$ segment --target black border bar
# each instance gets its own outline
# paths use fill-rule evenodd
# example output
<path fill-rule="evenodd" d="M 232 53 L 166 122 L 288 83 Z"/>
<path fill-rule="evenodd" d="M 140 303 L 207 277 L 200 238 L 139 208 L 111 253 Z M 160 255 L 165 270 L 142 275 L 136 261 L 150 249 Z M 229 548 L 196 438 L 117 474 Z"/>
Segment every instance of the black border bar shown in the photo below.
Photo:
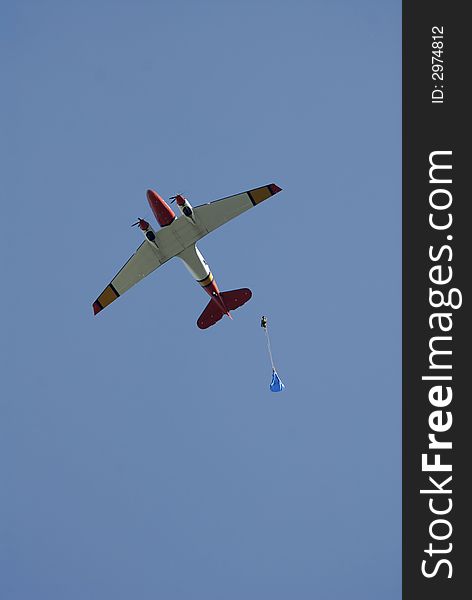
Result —
<path fill-rule="evenodd" d="M 472 481 L 472 423 L 469 417 L 472 400 L 472 331 L 470 315 L 472 260 L 472 179 L 471 125 L 472 105 L 466 91 L 472 79 L 470 66 L 472 27 L 465 14 L 467 4 L 432 0 L 403 1 L 403 598 L 407 600 L 462 599 L 470 595 L 469 579 L 472 575 L 472 543 L 470 522 L 472 495 L 468 490 Z"/>

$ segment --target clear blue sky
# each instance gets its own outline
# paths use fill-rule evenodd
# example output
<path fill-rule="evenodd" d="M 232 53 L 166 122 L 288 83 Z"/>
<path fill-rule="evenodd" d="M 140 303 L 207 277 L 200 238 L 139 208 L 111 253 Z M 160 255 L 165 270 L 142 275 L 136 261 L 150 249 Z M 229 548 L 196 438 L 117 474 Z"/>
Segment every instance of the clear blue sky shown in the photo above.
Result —
<path fill-rule="evenodd" d="M 401 9 L 400 1 L 205 1 L 37 2 L 1 2 L 2 78 L 1 188 L 3 277 L 2 308 L 2 397 L 0 405 L 0 597 L 4 600 L 155 600 L 341 600 L 396 600 L 400 599 L 401 485 L 400 275 Z M 91 303 L 143 239 L 130 225 L 138 217 L 151 218 L 144 191 L 153 186 L 164 198 L 182 191 L 194 205 L 274 181 L 285 191 L 217 231 L 199 243 L 221 290 L 250 286 L 254 296 L 248 304 L 206 332 L 194 325 L 208 300 L 179 261 L 171 261 L 94 318 Z M 269 392 L 270 367 L 259 317 L 268 314 L 275 361 L 287 388 L 282 395 Z"/>

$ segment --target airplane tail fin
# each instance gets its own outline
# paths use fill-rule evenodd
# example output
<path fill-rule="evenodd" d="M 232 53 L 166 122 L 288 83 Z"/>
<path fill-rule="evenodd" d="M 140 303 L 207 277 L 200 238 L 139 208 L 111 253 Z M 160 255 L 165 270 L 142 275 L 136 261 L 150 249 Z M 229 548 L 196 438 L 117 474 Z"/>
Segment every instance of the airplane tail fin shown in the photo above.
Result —
<path fill-rule="evenodd" d="M 247 288 L 244 288 L 220 293 L 221 299 L 228 312 L 237 309 L 249 300 L 252 296 L 251 290 Z M 197 324 L 200 329 L 205 329 L 217 323 L 225 314 L 217 302 L 212 299 L 208 304 L 203 312 L 197 321 Z"/>

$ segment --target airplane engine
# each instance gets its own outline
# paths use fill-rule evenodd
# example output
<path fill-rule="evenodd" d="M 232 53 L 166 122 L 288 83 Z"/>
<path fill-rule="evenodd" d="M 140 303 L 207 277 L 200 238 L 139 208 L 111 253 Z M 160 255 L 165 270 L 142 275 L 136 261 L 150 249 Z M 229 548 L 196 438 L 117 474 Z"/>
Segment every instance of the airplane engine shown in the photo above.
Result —
<path fill-rule="evenodd" d="M 137 222 L 133 224 L 133 226 L 138 225 L 141 230 L 146 238 L 149 242 L 154 243 L 156 238 L 156 236 L 155 232 L 148 222 L 145 220 L 140 218 Z"/>
<path fill-rule="evenodd" d="M 181 195 L 174 196 L 174 198 L 178 206 L 181 213 L 193 222 L 194 222 L 193 209 L 191 205 L 186 198 Z"/>

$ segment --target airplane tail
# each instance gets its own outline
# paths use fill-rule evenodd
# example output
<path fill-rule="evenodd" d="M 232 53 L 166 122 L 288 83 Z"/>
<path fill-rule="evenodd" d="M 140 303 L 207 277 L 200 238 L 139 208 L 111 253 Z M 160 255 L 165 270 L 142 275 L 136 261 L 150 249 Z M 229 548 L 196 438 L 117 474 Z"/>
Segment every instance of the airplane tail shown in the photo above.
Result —
<path fill-rule="evenodd" d="M 219 293 L 222 299 L 224 304 L 228 310 L 234 310 L 238 308 L 247 302 L 252 297 L 252 293 L 250 289 L 246 288 L 240 288 L 242 289 L 233 290 Z"/>
<path fill-rule="evenodd" d="M 228 312 L 229 317 L 229 311 L 237 309 L 248 301 L 252 296 L 251 290 L 247 288 L 240 288 L 242 289 L 233 290 L 220 293 L 220 297 Z M 197 321 L 197 324 L 200 329 L 205 329 L 213 325 L 223 317 L 225 313 L 217 302 L 212 299 L 208 304 L 203 312 Z"/>

